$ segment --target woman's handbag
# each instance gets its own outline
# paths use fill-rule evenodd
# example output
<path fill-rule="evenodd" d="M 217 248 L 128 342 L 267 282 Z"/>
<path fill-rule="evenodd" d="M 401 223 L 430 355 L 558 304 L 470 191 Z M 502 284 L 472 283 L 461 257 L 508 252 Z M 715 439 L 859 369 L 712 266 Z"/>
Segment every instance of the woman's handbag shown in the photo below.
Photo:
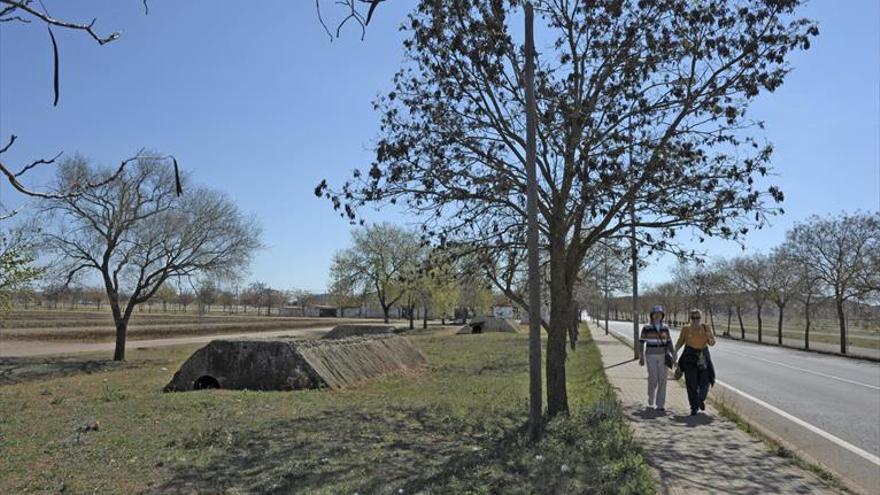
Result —
<path fill-rule="evenodd" d="M 665 364 L 667 368 L 672 369 L 674 365 L 674 358 L 671 352 L 667 350 L 665 353 Z"/>
<path fill-rule="evenodd" d="M 666 343 L 664 341 L 664 354 L 665 352 L 664 358 L 665 366 L 670 369 L 672 369 L 674 365 L 675 359 L 673 354 L 665 347 Z M 658 331 L 658 335 L 660 338 L 661 342 L 663 342 L 662 333 Z"/>

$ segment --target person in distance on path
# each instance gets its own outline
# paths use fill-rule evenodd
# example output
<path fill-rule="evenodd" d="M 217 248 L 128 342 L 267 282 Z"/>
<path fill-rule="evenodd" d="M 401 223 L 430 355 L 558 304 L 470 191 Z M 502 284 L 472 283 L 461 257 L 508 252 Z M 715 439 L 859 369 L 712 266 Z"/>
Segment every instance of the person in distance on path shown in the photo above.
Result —
<path fill-rule="evenodd" d="M 666 353 L 674 353 L 668 326 L 663 323 L 665 312 L 661 306 L 653 306 L 650 315 L 651 323 L 644 326 L 641 330 L 638 346 L 639 350 L 639 365 L 644 367 L 647 363 L 648 381 L 648 407 L 654 407 L 656 394 L 656 411 L 665 411 L 666 384 L 667 378 Z"/>
<path fill-rule="evenodd" d="M 705 402 L 710 386 L 714 386 L 715 378 L 715 373 L 708 347 L 715 345 L 715 337 L 711 327 L 701 322 L 702 316 L 701 311 L 693 308 L 690 312 L 690 320 L 688 325 L 682 327 L 675 349 L 676 354 L 683 345 L 684 351 L 678 361 L 678 365 L 685 377 L 688 399 L 692 415 L 696 415 L 698 410 L 705 410 Z"/>

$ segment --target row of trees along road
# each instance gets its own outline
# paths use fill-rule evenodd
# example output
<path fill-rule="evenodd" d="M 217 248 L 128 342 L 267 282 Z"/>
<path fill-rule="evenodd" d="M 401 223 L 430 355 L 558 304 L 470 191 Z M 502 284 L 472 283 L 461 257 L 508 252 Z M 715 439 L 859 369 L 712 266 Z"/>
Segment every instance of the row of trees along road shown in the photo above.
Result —
<path fill-rule="evenodd" d="M 462 307 L 473 313 L 476 308 L 484 308 L 491 304 L 492 295 L 488 280 L 478 271 L 472 270 L 467 257 L 456 257 L 449 251 L 431 248 L 423 243 L 416 233 L 387 223 L 383 223 L 356 229 L 352 232 L 352 246 L 335 254 L 330 271 L 331 291 L 340 307 L 350 304 L 359 304 L 367 294 L 374 294 L 382 309 L 385 321 L 389 322 L 389 310 L 396 304 L 405 308 L 410 320 L 410 328 L 414 327 L 415 308 L 422 308 L 423 326 L 427 326 L 427 315 L 431 311 L 445 322 L 446 317 L 452 316 L 456 308 Z"/>
<path fill-rule="evenodd" d="M 763 342 L 767 307 L 772 307 L 776 316 L 776 342 L 782 345 L 786 312 L 794 302 L 799 304 L 803 323 L 804 349 L 810 349 L 810 333 L 817 308 L 832 307 L 839 333 L 840 353 L 847 353 L 849 336 L 847 308 L 862 306 L 880 311 L 880 213 L 855 213 L 824 217 L 815 216 L 796 224 L 787 232 L 785 241 L 768 253 L 756 253 L 702 263 L 682 263 L 675 268 L 670 281 L 648 288 L 641 299 L 642 311 L 654 304 L 664 304 L 674 322 L 691 307 L 703 308 L 715 326 L 716 311 L 723 311 L 727 319 L 727 326 L 720 325 L 724 334 L 730 334 L 731 321 L 735 315 L 741 339 L 746 339 L 746 326 L 743 320 L 744 311 L 753 310 L 757 323 L 757 340 Z M 628 298 L 615 298 L 609 304 L 628 313 Z M 598 306 L 602 296 L 594 293 L 593 306 Z"/>
<path fill-rule="evenodd" d="M 59 259 L 53 266 L 68 284 L 78 277 L 95 276 L 101 280 L 113 317 L 116 330 L 115 360 L 124 360 L 127 325 L 135 307 L 149 300 L 169 281 L 189 277 L 231 278 L 247 267 L 255 250 L 260 247 L 260 231 L 252 219 L 246 218 L 226 196 L 214 190 L 187 184 L 187 193 L 177 196 L 173 171 L 151 158 L 142 158 L 125 168 L 116 179 L 104 182 L 115 171 L 93 165 L 82 158 L 67 159 L 59 165 L 55 188 L 60 191 L 75 189 L 75 185 L 84 183 L 103 184 L 72 195 L 59 195 L 43 199 L 40 207 L 44 228 L 44 246 Z"/>
<path fill-rule="evenodd" d="M 160 305 L 157 311 L 168 312 L 187 311 L 191 305 L 196 304 L 200 313 L 213 312 L 218 306 L 223 313 L 249 313 L 252 309 L 259 315 L 271 315 L 273 309 L 285 306 L 291 301 L 308 306 L 316 303 L 315 294 L 304 289 L 281 290 L 258 281 L 241 288 L 235 279 L 224 284 L 210 279 L 201 280 L 181 280 L 179 284 L 164 283 L 153 296 L 137 308 L 139 312 L 147 311 L 152 312 L 154 306 Z M 54 309 L 80 309 L 84 307 L 101 310 L 107 302 L 107 295 L 103 286 L 89 285 L 69 285 L 59 282 L 50 282 L 38 290 L 26 285 L 7 292 L 8 298 L 14 304 L 25 309 L 35 304 Z M 120 297 L 128 297 L 128 294 L 120 293 Z"/>
<path fill-rule="evenodd" d="M 756 2 L 663 0 L 580 2 L 547 1 L 534 1 L 539 17 L 537 30 L 552 42 L 538 54 L 536 63 L 538 202 L 541 246 L 548 262 L 550 307 L 546 367 L 547 412 L 551 416 L 568 411 L 565 368 L 566 338 L 572 324 L 571 311 L 578 274 L 585 257 L 597 244 L 623 235 L 635 224 L 643 250 L 681 251 L 675 236 L 684 227 L 704 235 L 735 238 L 764 223 L 782 194 L 776 187 L 762 188 L 755 179 L 768 171 L 772 148 L 761 145 L 759 125 L 745 114 L 750 102 L 760 93 L 778 89 L 789 69 L 785 59 L 794 51 L 808 48 L 810 38 L 819 32 L 813 22 L 794 17 L 800 1 Z M 511 252 L 525 250 L 525 138 L 523 76 L 524 59 L 519 42 L 518 2 L 447 1 L 423 0 L 406 21 L 405 66 L 394 76 L 394 87 L 374 104 L 382 114 L 375 162 L 336 188 L 322 182 L 315 190 L 353 223 L 363 205 L 401 204 L 424 221 L 426 238 L 441 245 L 455 243 L 481 252 L 495 264 L 525 259 Z M 519 268 L 495 267 L 487 272 L 507 274 Z M 514 292 L 500 279 L 501 290 Z"/>

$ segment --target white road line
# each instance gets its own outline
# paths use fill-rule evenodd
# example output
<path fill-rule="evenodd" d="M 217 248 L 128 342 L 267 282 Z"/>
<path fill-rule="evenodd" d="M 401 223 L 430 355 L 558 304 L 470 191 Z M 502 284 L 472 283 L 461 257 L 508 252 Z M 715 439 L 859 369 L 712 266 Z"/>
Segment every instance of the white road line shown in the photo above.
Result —
<path fill-rule="evenodd" d="M 880 467 L 880 458 L 844 440 L 829 433 L 766 402 L 724 382 L 716 379 L 716 383 L 769 410 L 785 418 L 830 441 L 840 447 L 853 453 L 879 467 Z"/>
<path fill-rule="evenodd" d="M 880 386 L 876 386 L 835 376 L 798 367 L 785 364 L 779 362 L 766 359 L 747 354 L 742 353 L 725 348 L 722 352 L 727 353 L 735 354 L 752 359 L 762 361 L 772 364 L 791 369 L 807 373 L 826 378 L 837 380 L 843 382 L 868 388 L 876 390 L 880 390 Z"/>
<path fill-rule="evenodd" d="M 827 432 L 768 403 L 717 379 L 716 383 L 740 395 L 801 426 L 818 435 L 847 450 L 880 467 L 880 458 Z"/>

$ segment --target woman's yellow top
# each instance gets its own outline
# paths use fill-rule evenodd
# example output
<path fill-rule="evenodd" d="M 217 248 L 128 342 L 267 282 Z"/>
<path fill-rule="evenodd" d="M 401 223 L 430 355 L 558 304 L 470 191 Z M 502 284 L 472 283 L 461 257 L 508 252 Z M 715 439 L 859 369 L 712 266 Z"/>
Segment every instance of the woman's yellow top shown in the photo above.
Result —
<path fill-rule="evenodd" d="M 675 347 L 676 352 L 684 345 L 697 349 L 702 349 L 707 346 L 713 346 L 715 343 L 715 336 L 710 326 L 702 324 L 697 326 L 688 326 L 682 327 L 677 343 Z"/>

